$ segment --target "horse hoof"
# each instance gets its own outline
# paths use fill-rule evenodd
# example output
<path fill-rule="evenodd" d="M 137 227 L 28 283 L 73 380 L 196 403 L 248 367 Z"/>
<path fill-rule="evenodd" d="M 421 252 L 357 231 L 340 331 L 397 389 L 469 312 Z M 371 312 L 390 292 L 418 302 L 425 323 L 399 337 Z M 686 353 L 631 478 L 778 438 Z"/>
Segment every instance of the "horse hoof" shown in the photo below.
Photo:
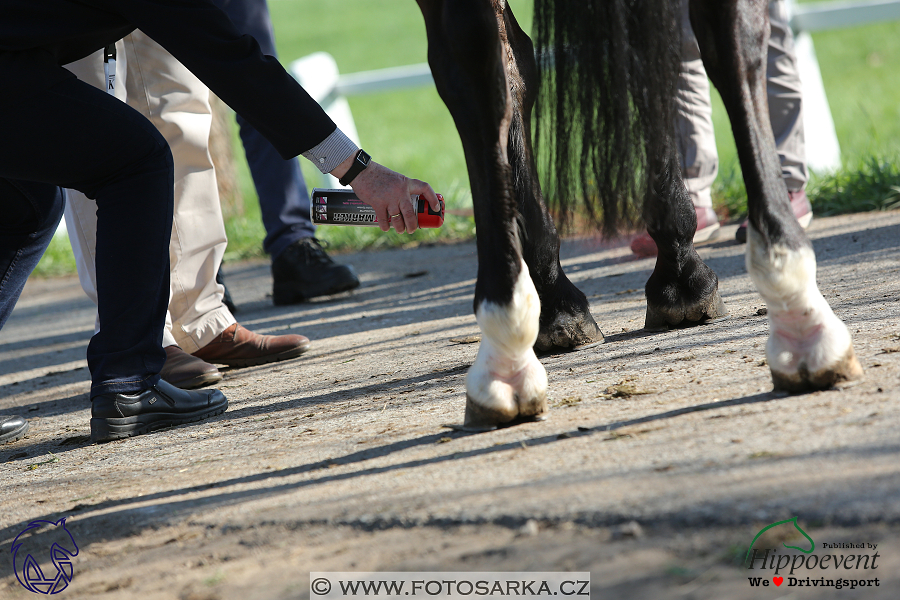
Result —
<path fill-rule="evenodd" d="M 854 350 L 851 345 L 844 356 L 830 367 L 818 369 L 811 373 L 804 363 L 799 366 L 796 371 L 786 373 L 777 371 L 770 366 L 774 389 L 794 393 L 801 393 L 840 387 L 863 378 L 863 370 L 855 354 Z"/>
<path fill-rule="evenodd" d="M 688 305 L 682 303 L 672 306 L 655 305 L 648 302 L 644 328 L 648 331 L 663 331 L 673 328 L 680 328 L 706 324 L 719 321 L 727 317 L 728 311 L 718 291 L 714 290 L 712 295 Z"/>
<path fill-rule="evenodd" d="M 521 408 L 534 412 L 530 414 L 505 410 L 501 410 L 485 407 L 473 401 L 467 393 L 467 398 L 464 422 L 460 429 L 467 432 L 485 432 L 494 430 L 500 427 L 506 427 L 522 423 L 547 420 L 547 409 L 546 398 L 542 398 L 537 402 Z"/>
<path fill-rule="evenodd" d="M 466 400 L 466 406 L 463 426 L 466 431 L 487 431 L 495 428 L 499 425 L 512 421 L 519 414 L 515 406 L 491 407 L 487 407 L 480 403 L 476 402 L 467 393 Z"/>
<path fill-rule="evenodd" d="M 542 352 L 550 351 L 556 349 L 568 349 L 603 340 L 604 335 L 590 313 L 586 311 L 584 313 L 574 314 L 566 312 L 560 312 L 547 327 L 541 327 L 535 343 L 534 348 Z"/>

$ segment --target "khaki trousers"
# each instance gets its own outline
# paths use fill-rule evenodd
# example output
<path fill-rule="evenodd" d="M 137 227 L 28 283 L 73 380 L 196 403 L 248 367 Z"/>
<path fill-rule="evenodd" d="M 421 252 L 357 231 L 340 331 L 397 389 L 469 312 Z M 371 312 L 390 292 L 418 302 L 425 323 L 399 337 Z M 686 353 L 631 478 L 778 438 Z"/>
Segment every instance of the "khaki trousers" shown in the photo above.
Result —
<path fill-rule="evenodd" d="M 718 160 L 712 118 L 709 81 L 701 60 L 699 47 L 690 23 L 687 0 L 682 0 L 682 66 L 676 98 L 676 130 L 686 187 L 696 207 L 712 206 L 711 188 L 718 171 Z M 804 189 L 809 178 L 807 166 L 802 119 L 802 95 L 792 34 L 788 21 L 787 9 L 783 0 L 772 0 L 769 5 L 771 31 L 768 50 L 767 83 L 769 114 L 785 181 L 790 192 Z"/>
<path fill-rule="evenodd" d="M 172 151 L 175 167 L 174 220 L 169 248 L 170 270 L 170 294 L 163 346 L 177 345 L 190 354 L 204 346 L 236 321 L 222 302 L 224 288 L 214 281 L 227 243 L 213 166 L 208 147 L 211 118 L 208 88 L 165 50 L 141 32 L 136 31 L 117 44 L 116 96 L 148 118 L 166 139 Z M 65 217 L 82 287 L 93 301 L 97 303 L 95 264 L 97 203 L 78 192 L 68 190 Z M 66 66 L 80 79 L 101 89 L 105 86 L 102 52 Z"/>

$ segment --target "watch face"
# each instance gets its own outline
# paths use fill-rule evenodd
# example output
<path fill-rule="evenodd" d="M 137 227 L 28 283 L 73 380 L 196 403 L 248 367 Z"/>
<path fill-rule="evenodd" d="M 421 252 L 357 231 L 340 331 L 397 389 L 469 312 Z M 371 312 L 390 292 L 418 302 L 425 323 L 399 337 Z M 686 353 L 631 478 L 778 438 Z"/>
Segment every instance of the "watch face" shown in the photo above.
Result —
<path fill-rule="evenodd" d="M 360 150 L 357 156 L 357 161 L 361 163 L 363 166 L 367 166 L 371 158 L 364 150 Z"/>

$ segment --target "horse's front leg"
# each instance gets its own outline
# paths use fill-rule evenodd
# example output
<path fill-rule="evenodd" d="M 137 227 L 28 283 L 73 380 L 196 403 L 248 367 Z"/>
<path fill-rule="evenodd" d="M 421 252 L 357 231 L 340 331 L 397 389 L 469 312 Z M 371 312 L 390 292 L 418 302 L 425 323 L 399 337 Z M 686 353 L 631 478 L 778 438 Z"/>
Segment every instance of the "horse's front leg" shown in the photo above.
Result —
<path fill-rule="evenodd" d="M 471 428 L 488 428 L 520 419 L 538 417 L 546 411 L 547 376 L 532 348 L 538 335 L 540 302 L 524 260 L 516 222 L 518 214 L 507 153 L 507 141 L 513 110 L 498 22 L 503 9 L 502 3 L 483 0 L 419 0 L 429 39 L 429 61 L 439 93 L 451 112 L 459 132 L 467 161 L 477 226 L 478 272 L 474 303 L 476 318 L 483 335 L 477 357 L 466 378 L 467 398 L 465 425 Z"/>
<path fill-rule="evenodd" d="M 751 278 L 767 304 L 770 332 L 766 353 L 775 388 L 794 392 L 831 387 L 838 382 L 860 378 L 863 371 L 855 356 L 849 332 L 824 299 L 816 284 L 816 261 L 812 246 L 793 214 L 778 159 L 768 113 L 766 94 L 766 62 L 769 31 L 767 0 L 691 0 L 691 18 L 708 74 L 720 92 L 731 120 L 748 196 L 749 220 L 746 262 Z"/>

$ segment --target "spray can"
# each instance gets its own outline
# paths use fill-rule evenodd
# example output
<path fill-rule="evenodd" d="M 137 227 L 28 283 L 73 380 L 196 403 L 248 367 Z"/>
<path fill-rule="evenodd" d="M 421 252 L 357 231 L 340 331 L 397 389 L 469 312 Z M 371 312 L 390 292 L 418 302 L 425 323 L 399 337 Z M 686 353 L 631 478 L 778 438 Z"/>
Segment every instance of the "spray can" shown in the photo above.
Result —
<path fill-rule="evenodd" d="M 374 208 L 358 199 L 353 190 L 341 189 L 331 189 L 313 188 L 311 211 L 311 221 L 317 225 L 338 225 L 379 226 Z M 418 228 L 438 228 L 443 224 L 445 207 L 443 198 L 439 193 L 440 211 L 433 211 L 425 198 L 417 196 L 412 200 L 418 217 Z"/>

